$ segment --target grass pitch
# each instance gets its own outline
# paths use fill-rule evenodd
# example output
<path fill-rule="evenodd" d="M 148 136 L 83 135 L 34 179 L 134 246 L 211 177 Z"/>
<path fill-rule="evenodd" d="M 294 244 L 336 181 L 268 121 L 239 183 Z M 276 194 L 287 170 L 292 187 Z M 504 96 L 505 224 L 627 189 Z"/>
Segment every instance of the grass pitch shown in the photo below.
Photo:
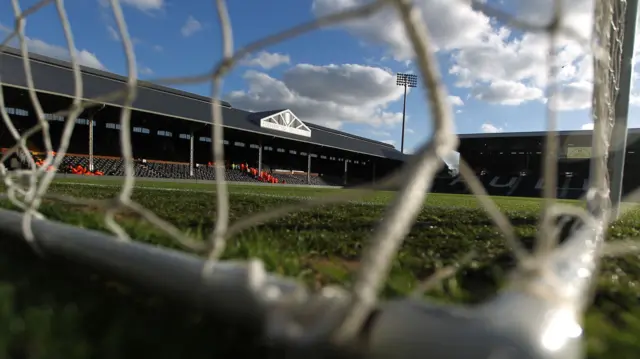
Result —
<path fill-rule="evenodd" d="M 253 340 L 251 334 L 228 330 L 213 319 L 179 304 L 70 265 L 48 262 L 33 255 L 27 246 L 0 240 L 0 358 L 137 358 L 141 356 L 172 359 L 252 356 L 261 358 L 265 353 L 263 345 Z M 427 277 L 440 267 L 454 262 L 473 249 L 478 253 L 473 262 L 455 276 L 427 294 L 433 299 L 450 302 L 477 303 L 490 297 L 503 282 L 513 263 L 497 231 L 472 196 L 430 195 L 396 261 L 384 292 L 387 297 L 403 295 L 412 290 L 418 281 Z M 377 192 L 355 203 L 327 206 L 310 211 L 296 213 L 245 231 L 233 238 L 226 253 L 227 258 L 262 258 L 270 271 L 298 278 L 312 288 L 331 283 L 348 284 L 364 245 L 393 193 Z M 597 285 L 596 297 L 585 322 L 590 358 L 635 358 L 640 351 L 640 257 L 629 256 L 605 261 Z M 132 198 L 163 218 L 199 237 L 207 236 L 212 227 L 215 211 L 215 194 L 213 185 L 140 181 Z M 247 215 L 339 190 L 277 186 L 262 187 L 234 184 L 231 188 L 231 222 Z M 517 233 L 524 238 L 533 237 L 541 203 L 538 199 L 495 198 L 496 202 L 517 227 Z M 105 231 L 102 214 L 94 209 L 46 201 L 41 210 L 48 218 L 88 228 Z M 82 179 L 56 181 L 50 192 L 97 199 L 113 197 L 117 194 L 119 181 Z M 176 244 L 160 231 L 130 215 L 122 214 L 117 219 L 136 240 L 176 248 Z M 612 239 L 638 236 L 640 229 L 640 211 L 634 211 L 613 225 L 609 235 Z M 0 201 L 0 206 L 11 208 L 8 202 Z"/>

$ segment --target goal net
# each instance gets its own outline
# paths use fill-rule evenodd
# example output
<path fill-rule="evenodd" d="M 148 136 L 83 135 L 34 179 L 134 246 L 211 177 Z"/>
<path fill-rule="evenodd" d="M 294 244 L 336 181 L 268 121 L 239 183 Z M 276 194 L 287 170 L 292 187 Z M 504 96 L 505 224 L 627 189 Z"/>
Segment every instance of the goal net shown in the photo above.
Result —
<path fill-rule="evenodd" d="M 628 46 L 629 20 L 635 29 L 636 1 L 548 1 L 549 15 L 533 22 L 515 9 L 488 1 L 458 1 L 457 10 L 478 12 L 517 34 L 535 33 L 548 44 L 546 91 L 546 136 L 542 163 L 544 182 L 534 250 L 525 249 L 508 217 L 492 199 L 464 158 L 460 158 L 459 174 L 471 194 L 488 215 L 517 262 L 505 286 L 493 297 L 474 307 L 441 305 L 421 300 L 422 295 L 388 301 L 379 299 L 399 250 L 423 208 L 434 181 L 444 165 L 440 159 L 457 149 L 458 141 L 454 127 L 454 113 L 436 56 L 438 50 L 418 4 L 408 0 L 355 1 L 342 12 L 325 14 L 312 21 L 237 48 L 234 44 L 232 23 L 224 0 L 215 1 L 221 36 L 218 42 L 223 58 L 212 59 L 212 72 L 153 81 L 162 85 L 211 83 L 210 164 L 195 165 L 192 152 L 189 178 L 206 166 L 215 180 L 210 189 L 216 200 L 216 210 L 202 212 L 205 238 L 166 219 L 167 208 L 146 208 L 134 199 L 141 173 L 154 174 L 154 167 L 135 157 L 132 135 L 141 130 L 131 124 L 141 86 L 135 47 L 119 0 L 108 2 L 126 60 L 126 80 L 119 91 L 88 97 L 67 10 L 73 4 L 59 0 L 43 0 L 27 8 L 15 0 L 1 8 L 13 13 L 14 23 L 4 29 L 5 36 L 0 51 L 18 59 L 23 73 L 8 73 L 7 55 L 0 63 L 0 115 L 2 119 L 0 138 L 13 144 L 3 150 L 0 166 L 1 185 L 0 239 L 25 241 L 38 256 L 71 262 L 166 293 L 259 330 L 265 338 L 300 351 L 330 348 L 332 353 L 359 353 L 382 358 L 430 357 L 465 358 L 577 358 L 584 355 L 582 319 L 591 298 L 600 258 L 605 254 L 625 254 L 635 249 L 632 244 L 604 245 L 608 225 L 615 219 L 617 199 L 611 202 L 610 176 L 619 194 L 626 141 L 626 119 L 629 97 L 633 46 Z M 227 74 L 250 54 L 312 31 L 347 23 L 358 24 L 374 16 L 397 17 L 410 44 L 418 77 L 425 88 L 421 93 L 430 113 L 432 134 L 396 172 L 348 191 L 335 192 L 237 218 L 230 202 L 229 176 L 225 167 L 225 118 L 222 111 L 223 80 Z M 268 274 L 261 258 L 239 261 L 231 242 L 240 233 L 300 212 L 357 201 L 389 187 L 397 190 L 365 243 L 351 284 L 307 288 L 294 279 Z M 558 154 L 563 151 L 557 138 L 558 114 L 564 64 L 558 54 L 571 43 L 593 61 L 591 83 L 593 132 L 591 146 L 574 148 L 571 158 L 592 158 L 585 208 L 556 201 Z M 90 149 L 89 161 L 78 169 L 67 160 L 73 129 L 88 124 L 90 141 L 95 137 L 93 116 L 106 106 L 117 115 L 118 138 L 108 140 L 120 146 L 118 190 L 82 197 L 73 194 L 73 186 L 60 181 L 60 173 L 110 175 Z M 53 6 L 66 38 L 70 72 L 67 82 L 73 89 L 63 109 L 44 102 L 45 82 L 36 67 L 27 33 L 29 17 Z M 50 203 L 86 208 L 101 214 L 102 222 L 86 227 L 101 228 L 101 232 L 60 224 L 65 218 Z M 181 251 L 142 244 L 147 238 L 135 238 L 122 225 L 131 219 L 148 229 L 149 239 L 159 234 L 173 241 L 165 245 Z M 593 33 L 586 34 L 567 25 L 576 7 L 589 6 Z M 416 289 L 416 294 L 455 273 L 455 267 L 445 267 Z M 27 115 L 17 113 L 17 102 L 31 109 Z M 54 132 L 51 123 L 61 123 Z M 466 264 L 468 257 L 455 259 Z"/>

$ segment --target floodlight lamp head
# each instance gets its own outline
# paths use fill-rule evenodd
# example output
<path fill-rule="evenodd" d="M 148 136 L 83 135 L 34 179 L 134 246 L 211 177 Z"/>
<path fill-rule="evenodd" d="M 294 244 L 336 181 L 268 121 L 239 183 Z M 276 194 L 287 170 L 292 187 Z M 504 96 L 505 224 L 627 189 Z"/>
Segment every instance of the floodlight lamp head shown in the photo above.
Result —
<path fill-rule="evenodd" d="M 399 73 L 397 75 L 397 82 L 396 82 L 398 86 L 415 87 L 417 87 L 417 76 L 413 74 L 409 74 Z"/>

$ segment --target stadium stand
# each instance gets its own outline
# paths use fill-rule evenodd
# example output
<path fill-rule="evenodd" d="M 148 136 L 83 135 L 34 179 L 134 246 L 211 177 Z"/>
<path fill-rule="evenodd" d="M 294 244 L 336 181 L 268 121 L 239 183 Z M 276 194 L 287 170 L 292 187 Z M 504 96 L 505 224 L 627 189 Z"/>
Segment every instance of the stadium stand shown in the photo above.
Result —
<path fill-rule="evenodd" d="M 244 162 L 261 172 L 266 171 L 277 183 L 351 185 L 374 180 L 385 175 L 402 164 L 405 156 L 388 144 L 305 122 L 288 109 L 253 112 L 233 108 L 228 102 L 220 101 L 224 122 L 226 173 L 229 180 L 258 181 L 255 177 L 232 170 L 231 164 Z M 214 179 L 213 169 L 206 165 L 212 161 L 211 140 L 211 102 L 208 98 L 144 82 L 140 82 L 131 117 L 132 142 L 134 157 L 138 159 L 135 170 L 136 176 L 184 179 Z M 70 172 L 69 166 L 82 168 L 83 173 L 99 171 L 105 175 L 120 176 L 124 173 L 120 156 L 120 108 L 122 99 L 118 99 L 87 110 L 77 119 L 61 171 Z M 58 148 L 66 118 L 57 112 L 68 107 L 74 86 L 68 77 L 69 63 L 31 53 L 30 57 L 39 99 L 48 122 L 53 148 Z M 14 126 L 20 134 L 37 124 L 37 119 L 29 97 L 24 89 L 26 84 L 21 55 L 16 51 L 8 48 L 0 57 L 3 64 L 0 76 L 5 103 Z M 121 90 L 126 78 L 91 68 L 82 68 L 85 98 L 91 99 Z M 0 125 L 0 148 L 9 148 L 16 143 L 3 121 Z M 36 154 L 45 150 L 44 138 L 40 135 L 30 136 L 28 148 Z"/>
<path fill-rule="evenodd" d="M 544 132 L 520 133 L 472 134 L 460 135 L 460 156 L 465 159 L 476 172 L 490 195 L 504 196 L 539 197 L 544 184 L 541 168 L 544 136 Z M 589 175 L 589 160 L 591 153 L 591 131 L 565 131 L 559 133 L 560 149 L 558 161 L 557 198 L 576 199 L 583 195 L 587 186 Z M 628 137 L 623 193 L 627 193 L 640 185 L 640 178 L 634 170 L 640 163 L 636 154 L 640 149 L 640 129 L 630 129 Z M 466 193 L 466 187 L 460 178 L 443 171 L 437 179 L 433 191 L 452 193 Z"/>
<path fill-rule="evenodd" d="M 373 181 L 384 176 L 400 166 L 407 158 L 391 145 L 305 122 L 288 109 L 254 112 L 233 108 L 231 104 L 220 101 L 224 121 L 225 179 L 229 181 L 340 186 L 351 186 Z M 131 134 L 136 177 L 215 180 L 211 147 L 210 99 L 181 91 L 141 82 L 131 116 Z M 459 154 L 473 167 L 489 194 L 504 196 L 539 196 L 542 188 L 541 157 L 544 133 L 460 134 Z M 102 176 L 124 176 L 123 161 L 120 157 L 120 99 L 88 109 L 77 118 L 66 155 L 59 169 L 62 173 Z M 68 75 L 69 63 L 33 54 L 31 62 L 39 99 L 48 122 L 53 148 L 58 148 L 66 118 L 57 112 L 68 108 L 73 91 L 72 79 Z M 561 154 L 559 158 L 558 198 L 579 198 L 583 193 L 588 176 L 591 136 L 589 131 L 560 132 Z M 26 84 L 21 56 L 16 50 L 8 49 L 0 55 L 2 90 L 8 114 L 17 131 L 22 134 L 38 122 L 25 88 Z M 126 78 L 90 68 L 81 68 L 86 98 L 90 99 L 121 90 Z M 625 190 L 640 186 L 640 176 L 633 170 L 640 162 L 635 155 L 640 137 L 640 129 L 630 129 L 629 134 L 627 160 L 624 182 Z M 466 184 L 446 168 L 435 179 L 433 192 L 467 193 Z M 42 134 L 30 136 L 27 144 L 37 165 L 41 165 L 45 146 Z M 0 148 L 10 148 L 16 143 L 4 121 L 0 121 Z M 9 157 L 3 162 L 8 168 L 27 167 L 27 155 L 19 153 Z"/>

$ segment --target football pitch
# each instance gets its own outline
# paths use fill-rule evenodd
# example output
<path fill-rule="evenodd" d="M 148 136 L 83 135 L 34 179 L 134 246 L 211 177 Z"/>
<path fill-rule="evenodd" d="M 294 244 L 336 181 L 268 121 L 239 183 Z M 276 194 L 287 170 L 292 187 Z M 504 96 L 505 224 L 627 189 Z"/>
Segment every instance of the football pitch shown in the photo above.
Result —
<path fill-rule="evenodd" d="M 154 358 L 211 358 L 217 355 L 263 357 L 264 345 L 253 340 L 251 334 L 228 329 L 212 318 L 167 299 L 119 283 L 76 266 L 49 262 L 33 255 L 27 246 L 0 240 L 0 358 L 137 358 L 144 354 Z M 406 295 L 420 282 L 442 266 L 454 263 L 473 250 L 476 254 L 473 261 L 460 269 L 456 275 L 427 293 L 432 300 L 473 304 L 489 298 L 501 286 L 514 263 L 498 231 L 471 195 L 430 194 L 398 256 L 384 291 L 384 297 Z M 243 231 L 231 239 L 224 258 L 261 258 L 269 271 L 296 278 L 313 288 L 328 284 L 348 284 L 367 240 L 394 192 L 378 191 L 358 200 L 294 213 Z M 640 352 L 640 260 L 636 254 L 624 257 L 604 260 L 597 284 L 596 296 L 585 321 L 589 358 L 632 358 Z M 215 188 L 213 184 L 155 182 L 139 180 L 132 198 L 182 230 L 202 239 L 209 235 L 215 219 Z M 303 187 L 238 185 L 229 185 L 231 222 L 240 221 L 248 215 L 340 191 L 346 193 L 351 190 Z M 528 244 L 535 233 L 541 200 L 528 198 L 499 197 L 494 199 L 515 225 L 517 234 Z M 102 212 L 91 206 L 69 205 L 47 199 L 40 209 L 49 219 L 106 232 Z M 121 182 L 117 179 L 58 179 L 52 186 L 50 193 L 97 199 L 116 197 Z M 119 213 L 116 218 L 133 239 L 179 249 L 170 237 L 131 213 Z M 610 228 L 609 239 L 639 237 L 640 211 L 632 211 Z M 7 201 L 0 200 L 0 207 L 13 208 Z"/>

